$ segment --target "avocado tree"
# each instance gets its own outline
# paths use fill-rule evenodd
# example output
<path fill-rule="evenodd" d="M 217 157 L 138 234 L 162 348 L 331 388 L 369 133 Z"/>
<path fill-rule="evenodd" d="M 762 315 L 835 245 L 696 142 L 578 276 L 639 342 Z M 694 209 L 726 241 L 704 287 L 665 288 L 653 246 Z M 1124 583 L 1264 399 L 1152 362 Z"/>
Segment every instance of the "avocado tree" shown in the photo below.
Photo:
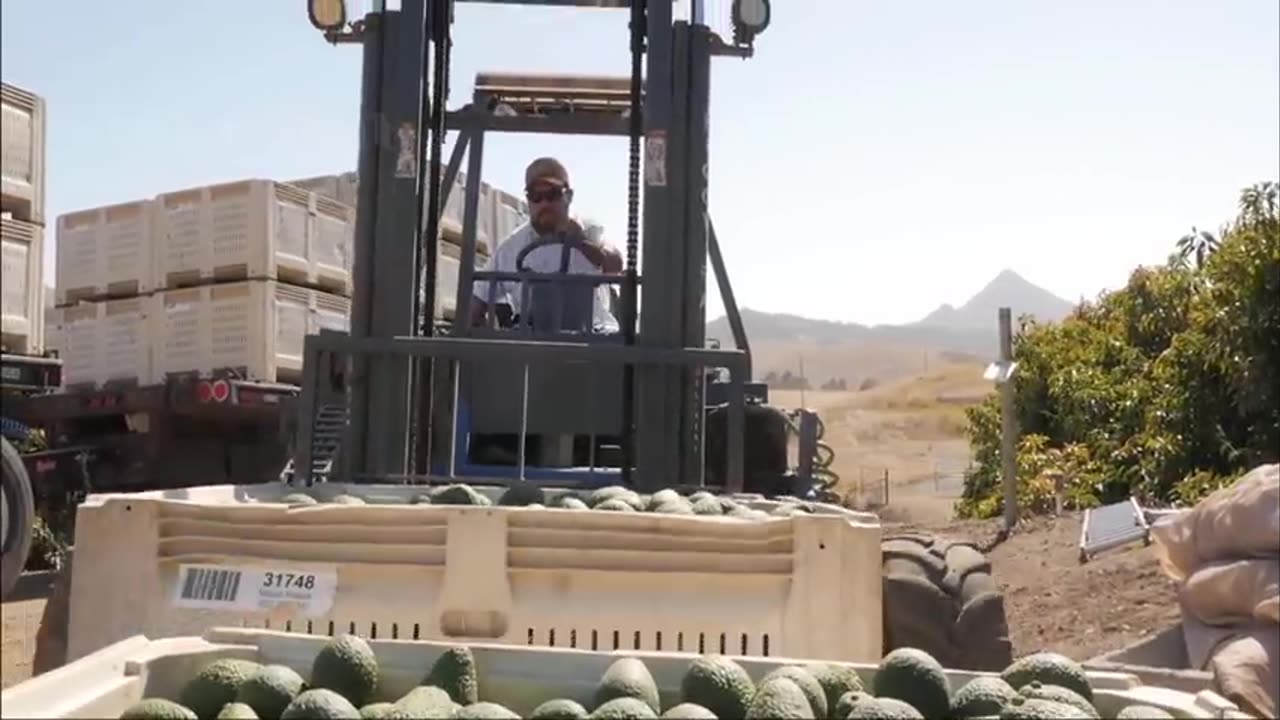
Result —
<path fill-rule="evenodd" d="M 1238 216 L 1217 235 L 1197 230 L 1177 242 L 1176 251 L 1163 266 L 1136 268 L 1125 287 L 1082 304 L 1061 323 L 1041 324 L 1024 318 L 1014 338 L 1014 353 L 1020 368 L 1014 384 L 1020 425 L 1019 492 L 1032 508 L 1049 504 L 1037 495 L 1053 491 L 1039 476 L 1050 470 L 1061 470 L 1068 480 L 1068 501 L 1078 506 L 1118 500 L 1132 493 L 1154 500 L 1192 502 L 1241 472 L 1280 455 L 1280 208 L 1276 182 L 1263 182 L 1241 192 Z M 974 458 L 957 511 L 962 516 L 990 517 L 999 513 L 999 402 L 994 394 L 968 410 L 968 432 Z"/>

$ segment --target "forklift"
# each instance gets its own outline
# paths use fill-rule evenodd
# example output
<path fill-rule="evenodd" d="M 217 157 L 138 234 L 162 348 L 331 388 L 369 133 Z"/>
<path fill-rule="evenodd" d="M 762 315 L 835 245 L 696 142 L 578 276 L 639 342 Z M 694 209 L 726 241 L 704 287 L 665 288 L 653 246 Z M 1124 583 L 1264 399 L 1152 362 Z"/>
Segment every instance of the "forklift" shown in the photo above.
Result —
<path fill-rule="evenodd" d="M 583 489 L 621 484 L 647 493 L 668 486 L 836 501 L 820 419 L 808 410 L 786 411 L 769 405 L 766 385 L 752 382 L 750 349 L 707 206 L 710 70 L 713 57 L 749 58 L 772 16 L 769 0 L 733 0 L 729 39 L 709 29 L 702 0 L 691 0 L 687 18 L 676 18 L 674 0 L 490 0 L 491 4 L 627 10 L 630 14 L 630 77 L 479 73 L 468 102 L 448 108 L 451 30 L 456 0 L 403 0 L 397 10 L 378 4 L 361 18 L 349 19 L 343 0 L 308 0 L 309 19 L 331 44 L 360 43 L 363 51 L 358 193 L 350 332 L 326 332 L 306 338 L 294 448 L 281 479 L 304 487 L 323 481 L 504 484 L 525 482 Z M 533 249 L 554 245 L 566 259 L 574 241 L 563 235 L 542 236 L 521 254 L 514 272 L 477 269 L 476 233 L 486 135 L 494 131 L 626 137 L 630 144 L 624 272 L 618 275 L 527 271 L 522 260 Z M 441 323 L 436 307 L 441 210 L 466 158 L 460 262 L 453 323 Z M 734 342 L 728 350 L 705 337 L 706 270 L 709 261 L 721 291 Z M 482 323 L 471 323 L 475 283 L 518 287 L 519 316 L 489 296 Z M 604 333 L 590 323 L 591 299 L 601 285 L 609 288 L 620 329 Z M 477 452 L 484 437 L 516 437 L 515 462 L 498 462 Z M 538 461 L 531 464 L 525 438 L 542 439 Z M 442 158 L 447 134 L 454 133 L 451 157 Z"/>

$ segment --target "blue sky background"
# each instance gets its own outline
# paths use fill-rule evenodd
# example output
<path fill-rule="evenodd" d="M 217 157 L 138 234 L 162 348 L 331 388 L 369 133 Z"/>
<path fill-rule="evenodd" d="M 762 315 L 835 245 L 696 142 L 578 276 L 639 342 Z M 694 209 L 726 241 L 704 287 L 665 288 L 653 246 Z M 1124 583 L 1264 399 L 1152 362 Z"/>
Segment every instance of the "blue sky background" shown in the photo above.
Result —
<path fill-rule="evenodd" d="M 1005 266 L 1070 300 L 1122 285 L 1134 265 L 1160 262 L 1190 225 L 1214 227 L 1231 216 L 1240 187 L 1280 176 L 1280 4 L 1273 0 L 985 0 L 963 3 L 934 0 L 775 0 L 774 24 L 760 40 L 755 60 L 717 60 L 713 75 L 711 206 L 740 302 L 750 308 L 869 323 L 911 321 L 943 302 L 962 303 Z M 4 0 L 0 5 L 0 66 L 4 78 L 48 99 L 48 216 L 172 190 L 251 176 L 283 179 L 355 169 L 360 60 L 358 47 L 329 47 L 308 24 L 302 0 Z M 521 70 L 627 74 L 626 12 L 463 5 L 456 15 L 452 105 L 465 101 L 477 70 Z M 574 173 L 578 210 L 599 217 L 619 245 L 625 233 L 626 141 L 505 135 L 486 142 L 486 179 L 517 190 L 525 162 L 537 154 L 558 154 Z M 46 251 L 46 278 L 52 283 L 52 241 Z M 709 2 L 714 14 L 729 4 Z"/>

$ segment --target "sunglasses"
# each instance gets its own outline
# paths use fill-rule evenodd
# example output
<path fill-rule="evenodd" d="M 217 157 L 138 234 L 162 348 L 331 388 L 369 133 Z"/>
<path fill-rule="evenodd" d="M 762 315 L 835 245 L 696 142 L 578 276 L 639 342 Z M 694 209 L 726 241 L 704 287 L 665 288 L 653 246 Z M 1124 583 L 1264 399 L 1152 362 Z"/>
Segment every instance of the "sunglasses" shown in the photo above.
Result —
<path fill-rule="evenodd" d="M 562 188 L 551 188 L 553 189 L 535 190 L 526 190 L 526 199 L 531 203 L 536 203 L 553 202 L 558 201 L 564 197 L 566 189 Z"/>

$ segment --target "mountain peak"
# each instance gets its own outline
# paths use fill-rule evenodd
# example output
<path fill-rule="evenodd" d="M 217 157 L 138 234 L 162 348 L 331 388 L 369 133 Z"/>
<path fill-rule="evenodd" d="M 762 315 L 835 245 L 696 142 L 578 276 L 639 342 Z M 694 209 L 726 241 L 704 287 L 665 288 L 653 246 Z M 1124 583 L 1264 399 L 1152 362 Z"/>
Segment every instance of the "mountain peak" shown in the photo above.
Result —
<path fill-rule="evenodd" d="M 1073 309 L 1073 304 L 1034 284 L 1013 270 L 1008 268 L 1002 270 L 977 293 L 959 308 L 944 303 L 915 325 L 942 326 L 957 328 L 978 328 L 994 326 L 999 307 L 1009 307 L 1015 317 L 1028 314 L 1046 322 L 1056 322 L 1067 316 Z"/>

